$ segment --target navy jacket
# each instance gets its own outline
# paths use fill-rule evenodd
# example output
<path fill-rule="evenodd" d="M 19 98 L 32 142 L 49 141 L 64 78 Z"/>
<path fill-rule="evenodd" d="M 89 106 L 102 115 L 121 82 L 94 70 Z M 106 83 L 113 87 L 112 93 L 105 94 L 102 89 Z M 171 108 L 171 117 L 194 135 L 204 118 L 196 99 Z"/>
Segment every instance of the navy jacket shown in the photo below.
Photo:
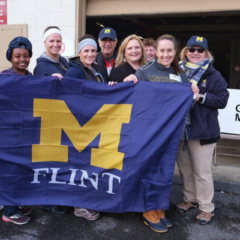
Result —
<path fill-rule="evenodd" d="M 202 77 L 198 83 L 199 90 L 200 90 L 199 94 L 206 94 L 204 103 L 203 104 L 196 102 L 190 113 L 191 119 L 190 134 L 189 138 L 192 140 L 200 140 L 201 145 L 212 143 L 216 142 L 220 137 L 220 129 L 218 121 L 218 109 L 222 109 L 226 107 L 229 95 L 229 93 L 227 90 L 227 84 L 225 80 L 217 70 L 210 64 L 205 73 Z"/>
<path fill-rule="evenodd" d="M 54 73 L 59 73 L 64 76 L 69 66 L 69 65 L 66 59 L 60 56 L 60 60 L 59 63 L 55 62 L 52 61 L 46 58 L 41 57 L 37 59 L 37 64 L 34 70 L 34 75 L 37 76 L 50 76 Z"/>
<path fill-rule="evenodd" d="M 81 79 L 91 80 L 100 82 L 104 82 L 104 79 L 100 73 L 99 75 L 99 69 L 96 63 L 94 63 L 91 65 L 95 70 L 97 73 L 98 74 L 94 74 L 93 71 L 88 68 L 81 62 L 79 57 L 74 57 L 70 59 L 69 58 L 69 62 L 70 66 L 65 75 L 65 77 L 69 77 Z"/>

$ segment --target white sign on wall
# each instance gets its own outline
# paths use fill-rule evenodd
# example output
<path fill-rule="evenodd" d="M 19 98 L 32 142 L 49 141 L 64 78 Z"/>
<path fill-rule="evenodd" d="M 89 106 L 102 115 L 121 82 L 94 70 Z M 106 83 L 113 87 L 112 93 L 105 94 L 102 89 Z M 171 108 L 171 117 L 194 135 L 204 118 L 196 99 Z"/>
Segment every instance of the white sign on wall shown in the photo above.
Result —
<path fill-rule="evenodd" d="M 61 56 L 63 56 L 70 57 L 75 56 L 75 44 L 74 39 L 64 39 L 63 37 L 62 42 L 62 47 L 60 52 Z"/>
<path fill-rule="evenodd" d="M 221 133 L 238 134 L 240 134 L 240 90 L 234 89 L 228 89 L 228 90 L 230 94 L 228 101 L 228 103 L 225 109 L 219 109 L 219 114 L 218 118 L 220 126 L 220 129 Z"/>

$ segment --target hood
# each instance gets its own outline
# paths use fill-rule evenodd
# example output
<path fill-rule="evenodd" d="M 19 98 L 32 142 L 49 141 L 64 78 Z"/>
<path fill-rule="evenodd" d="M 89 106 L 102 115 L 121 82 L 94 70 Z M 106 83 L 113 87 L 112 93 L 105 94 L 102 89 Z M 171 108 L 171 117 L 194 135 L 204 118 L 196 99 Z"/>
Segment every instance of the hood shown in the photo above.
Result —
<path fill-rule="evenodd" d="M 54 60 L 49 57 L 46 53 L 47 52 L 43 52 L 39 58 L 37 59 L 37 63 L 42 62 L 59 63 L 59 60 Z M 59 54 L 59 58 L 60 60 L 60 56 Z"/>

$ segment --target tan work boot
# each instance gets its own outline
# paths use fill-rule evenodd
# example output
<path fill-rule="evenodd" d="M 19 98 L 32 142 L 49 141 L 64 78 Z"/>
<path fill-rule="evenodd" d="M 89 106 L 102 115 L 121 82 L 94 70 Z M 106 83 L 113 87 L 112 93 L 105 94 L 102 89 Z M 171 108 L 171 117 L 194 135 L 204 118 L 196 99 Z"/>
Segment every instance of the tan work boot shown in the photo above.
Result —
<path fill-rule="evenodd" d="M 157 211 L 153 210 L 151 211 L 150 211 L 143 213 L 143 217 L 144 223 L 145 224 L 148 226 L 154 231 L 161 233 L 167 232 L 168 230 L 166 226 L 162 223 L 158 217 Z"/>

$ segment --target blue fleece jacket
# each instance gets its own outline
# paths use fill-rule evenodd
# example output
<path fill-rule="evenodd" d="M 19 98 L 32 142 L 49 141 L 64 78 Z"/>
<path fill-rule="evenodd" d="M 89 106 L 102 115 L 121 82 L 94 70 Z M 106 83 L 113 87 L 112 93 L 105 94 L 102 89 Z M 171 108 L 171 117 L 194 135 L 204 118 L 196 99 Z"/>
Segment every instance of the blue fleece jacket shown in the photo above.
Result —
<path fill-rule="evenodd" d="M 50 76 L 54 73 L 59 73 L 64 76 L 69 66 L 67 60 L 59 55 L 59 61 L 55 61 L 50 59 L 44 52 L 37 60 L 37 64 L 34 70 L 34 75 L 37 76 Z"/>

